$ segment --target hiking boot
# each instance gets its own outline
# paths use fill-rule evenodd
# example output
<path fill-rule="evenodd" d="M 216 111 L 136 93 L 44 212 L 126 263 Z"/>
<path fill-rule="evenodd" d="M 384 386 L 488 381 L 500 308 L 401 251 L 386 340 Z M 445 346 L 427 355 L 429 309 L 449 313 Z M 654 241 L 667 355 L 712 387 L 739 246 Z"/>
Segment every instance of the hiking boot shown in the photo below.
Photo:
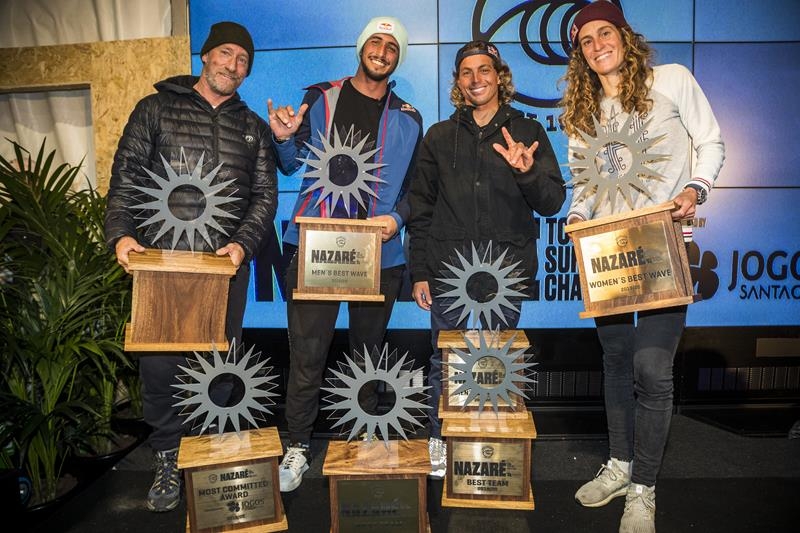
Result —
<path fill-rule="evenodd" d="M 615 459 L 610 459 L 607 464 L 602 466 L 596 475 L 594 479 L 581 486 L 575 495 L 575 500 L 584 507 L 600 507 L 609 503 L 613 499 L 625 495 L 630 482 L 630 464 L 625 465 L 621 464 Z"/>
<path fill-rule="evenodd" d="M 627 489 L 625 506 L 619 529 L 619 533 L 655 533 L 655 486 L 649 487 L 635 483 L 631 483 Z"/>
<path fill-rule="evenodd" d="M 169 511 L 177 507 L 180 501 L 182 481 L 181 473 L 177 466 L 178 447 L 174 449 L 163 451 L 157 451 L 155 455 L 155 468 L 156 472 L 154 481 L 147 495 L 146 504 L 148 510 L 155 512 L 164 512 Z"/>
<path fill-rule="evenodd" d="M 288 445 L 279 469 L 280 492 L 290 492 L 294 490 L 301 484 L 303 475 L 309 468 L 309 464 L 311 459 L 310 448 L 308 444 L 296 442 Z"/>
<path fill-rule="evenodd" d="M 445 476 L 446 466 L 446 443 L 440 438 L 431 437 L 428 442 L 431 467 L 431 471 L 429 475 L 432 477 L 441 479 Z"/>

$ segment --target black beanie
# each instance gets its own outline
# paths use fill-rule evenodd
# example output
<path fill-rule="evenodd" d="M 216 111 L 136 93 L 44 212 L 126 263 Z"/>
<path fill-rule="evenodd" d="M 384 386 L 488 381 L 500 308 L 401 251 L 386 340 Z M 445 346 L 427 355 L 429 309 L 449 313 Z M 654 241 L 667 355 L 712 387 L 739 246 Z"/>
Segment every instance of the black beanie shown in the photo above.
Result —
<path fill-rule="evenodd" d="M 206 54 L 212 49 L 223 44 L 232 43 L 240 46 L 247 51 L 249 58 L 247 76 L 251 72 L 254 59 L 254 45 L 250 34 L 246 28 L 234 22 L 225 21 L 216 23 L 211 28 L 208 37 L 201 50 L 201 56 Z"/>

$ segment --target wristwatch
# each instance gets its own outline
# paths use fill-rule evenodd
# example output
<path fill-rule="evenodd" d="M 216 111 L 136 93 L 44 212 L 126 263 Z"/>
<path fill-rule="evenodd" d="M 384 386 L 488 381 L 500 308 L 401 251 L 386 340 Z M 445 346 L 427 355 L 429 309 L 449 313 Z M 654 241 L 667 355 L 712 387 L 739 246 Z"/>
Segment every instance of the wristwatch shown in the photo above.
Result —
<path fill-rule="evenodd" d="M 702 205 L 707 199 L 708 193 L 706 189 L 699 185 L 693 184 L 691 183 L 686 185 L 684 189 L 689 188 L 694 189 L 697 194 L 697 198 L 696 205 Z"/>

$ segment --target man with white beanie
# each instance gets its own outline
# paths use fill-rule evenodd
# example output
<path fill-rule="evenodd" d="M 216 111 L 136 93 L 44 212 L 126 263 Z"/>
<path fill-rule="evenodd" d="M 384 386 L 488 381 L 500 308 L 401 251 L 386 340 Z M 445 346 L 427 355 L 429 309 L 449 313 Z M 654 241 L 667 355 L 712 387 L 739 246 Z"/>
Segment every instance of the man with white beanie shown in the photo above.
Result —
<path fill-rule="evenodd" d="M 357 39 L 356 52 L 359 63 L 355 76 L 308 86 L 303 102 L 295 112 L 292 106 L 275 107 L 268 101 L 269 121 L 280 170 L 287 175 L 295 174 L 309 160 L 309 170 L 315 170 L 315 160 L 327 159 L 328 177 L 322 184 L 307 171 L 302 182 L 291 220 L 283 238 L 284 246 L 296 249 L 298 242 L 297 216 L 331 218 L 367 218 L 385 223 L 382 236 L 380 289 L 384 302 L 348 302 L 350 353 L 381 347 L 393 306 L 400 289 L 405 261 L 400 231 L 411 213 L 404 195 L 413 172 L 416 152 L 423 133 L 421 115 L 392 91 L 394 84 L 388 79 L 406 57 L 408 38 L 406 28 L 397 18 L 383 16 L 370 19 Z M 299 486 L 311 460 L 310 441 L 313 426 L 319 410 L 319 393 L 340 305 L 334 301 L 294 300 L 292 292 L 297 285 L 298 256 L 294 253 L 285 276 L 289 335 L 290 363 L 285 412 L 289 431 L 289 443 L 279 470 L 281 491 L 288 492 Z M 366 394 L 361 405 L 369 412 L 377 407 L 376 394 Z M 345 187 L 356 194 L 335 194 L 336 187 Z M 364 158 L 352 159 L 352 150 L 357 149 Z M 353 179 L 360 180 L 359 187 L 353 186 Z M 368 186 L 371 193 L 362 192 Z"/>

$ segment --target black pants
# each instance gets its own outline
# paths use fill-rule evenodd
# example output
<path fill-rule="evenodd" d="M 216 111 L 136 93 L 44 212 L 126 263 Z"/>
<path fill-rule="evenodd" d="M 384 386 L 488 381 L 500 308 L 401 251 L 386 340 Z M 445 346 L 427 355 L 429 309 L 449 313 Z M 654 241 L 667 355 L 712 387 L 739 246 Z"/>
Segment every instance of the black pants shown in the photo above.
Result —
<path fill-rule="evenodd" d="M 686 306 L 637 312 L 636 319 L 632 313 L 595 318 L 598 336 L 603 348 L 604 380 L 604 394 L 609 435 L 610 457 L 625 461 L 633 461 L 632 482 L 649 486 L 655 485 L 668 437 L 673 407 L 673 361 L 685 326 Z"/>
<path fill-rule="evenodd" d="M 140 354 L 139 369 L 142 392 L 144 420 L 153 428 L 149 438 L 151 446 L 156 451 L 178 448 L 182 436 L 189 433 L 189 428 L 183 425 L 184 417 L 179 415 L 181 408 L 173 407 L 179 400 L 173 396 L 180 391 L 172 385 L 178 383 L 176 376 L 184 373 L 177 365 L 187 366 L 187 356 L 192 355 L 185 352 L 154 352 Z M 250 269 L 249 264 L 243 264 L 231 280 L 228 295 L 228 304 L 226 316 L 226 332 L 229 342 L 235 338 L 238 346 L 242 335 L 242 325 L 247 295 Z M 220 386 L 220 391 L 213 391 L 214 402 L 221 401 L 220 396 L 230 394 L 230 384 Z"/>
<path fill-rule="evenodd" d="M 329 301 L 293 300 L 292 293 L 297 284 L 297 257 L 296 253 L 285 273 L 290 356 L 290 364 L 285 412 L 291 442 L 309 442 L 313 426 L 319 410 L 319 393 L 334 332 L 341 302 Z M 355 348 L 360 353 L 364 351 L 364 345 L 369 350 L 383 345 L 386 328 L 396 299 L 400 289 L 404 265 L 381 270 L 380 292 L 385 296 L 384 302 L 348 302 L 350 354 Z"/>

